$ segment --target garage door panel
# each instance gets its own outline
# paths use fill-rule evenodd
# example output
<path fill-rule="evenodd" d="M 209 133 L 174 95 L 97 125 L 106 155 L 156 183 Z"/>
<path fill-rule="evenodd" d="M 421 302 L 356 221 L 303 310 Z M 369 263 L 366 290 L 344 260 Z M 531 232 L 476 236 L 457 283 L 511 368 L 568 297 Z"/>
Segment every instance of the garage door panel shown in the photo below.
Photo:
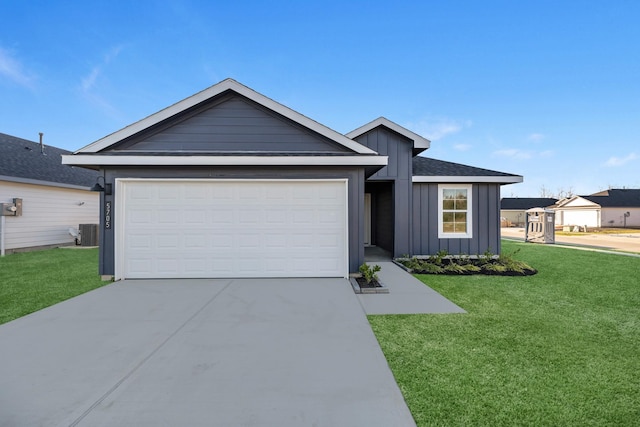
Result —
<path fill-rule="evenodd" d="M 124 199 L 124 219 L 115 223 L 122 226 L 118 246 L 122 254 L 117 268 L 121 277 L 140 278 L 185 277 L 344 277 L 347 271 L 346 181 L 215 181 L 194 180 L 176 181 L 146 180 L 124 180 L 123 190 L 118 195 L 120 202 Z"/>
<path fill-rule="evenodd" d="M 151 250 L 152 247 L 153 237 L 151 234 L 147 234 L 131 233 L 128 238 L 126 242 L 126 249 L 135 250 Z"/>

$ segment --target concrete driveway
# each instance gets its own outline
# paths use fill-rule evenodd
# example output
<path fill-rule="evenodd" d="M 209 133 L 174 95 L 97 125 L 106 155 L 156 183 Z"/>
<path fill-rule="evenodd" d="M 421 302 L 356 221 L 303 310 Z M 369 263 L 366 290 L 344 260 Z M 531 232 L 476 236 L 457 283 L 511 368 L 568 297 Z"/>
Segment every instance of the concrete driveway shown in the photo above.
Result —
<path fill-rule="evenodd" d="M 126 281 L 114 283 L 7 324 L 0 326 L 0 426 L 409 426 L 415 425 L 350 284 L 344 279 L 238 279 L 232 280 L 168 280 Z"/>

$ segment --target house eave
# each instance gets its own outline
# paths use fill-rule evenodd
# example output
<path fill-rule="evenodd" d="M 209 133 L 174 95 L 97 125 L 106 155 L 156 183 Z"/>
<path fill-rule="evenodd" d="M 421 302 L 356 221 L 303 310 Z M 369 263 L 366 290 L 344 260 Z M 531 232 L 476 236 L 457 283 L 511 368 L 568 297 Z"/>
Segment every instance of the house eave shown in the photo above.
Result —
<path fill-rule="evenodd" d="M 412 176 L 412 183 L 487 183 L 510 184 L 523 182 L 523 176 Z"/>
<path fill-rule="evenodd" d="M 90 155 L 76 154 L 62 156 L 62 164 L 90 167 L 90 166 L 387 166 L 388 156 L 134 156 Z"/>
<path fill-rule="evenodd" d="M 227 91 L 233 91 L 321 135 L 326 137 L 359 154 L 376 154 L 376 152 L 329 128 L 277 102 L 243 85 L 232 79 L 227 79 L 143 119 L 90 144 L 78 150 L 73 154 L 96 153 L 109 147 L 148 128 Z"/>
<path fill-rule="evenodd" d="M 62 188 L 69 189 L 89 191 L 91 187 L 87 187 L 78 185 L 62 183 L 57 182 L 40 180 L 10 176 L 6 176 L 0 175 L 0 181 L 12 182 L 16 183 L 25 184 L 45 186 Z"/>

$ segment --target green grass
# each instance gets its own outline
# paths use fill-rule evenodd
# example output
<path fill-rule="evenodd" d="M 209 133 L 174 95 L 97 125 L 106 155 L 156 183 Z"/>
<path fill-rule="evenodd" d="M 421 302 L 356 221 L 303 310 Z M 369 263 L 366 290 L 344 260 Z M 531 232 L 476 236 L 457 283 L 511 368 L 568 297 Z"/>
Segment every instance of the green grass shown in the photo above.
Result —
<path fill-rule="evenodd" d="M 11 254 L 0 258 L 0 324 L 4 323 L 99 287 L 108 283 L 100 280 L 97 269 L 98 263 L 98 249 L 52 249 L 48 250 Z"/>
<path fill-rule="evenodd" d="M 504 241 L 503 252 L 521 251 L 514 256 L 539 269 L 538 275 L 525 277 L 452 276 L 417 276 L 425 283 L 465 309 L 469 314 L 373 316 L 369 319 L 399 385 L 418 425 L 509 426 L 637 426 L 640 422 L 640 258 Z"/>

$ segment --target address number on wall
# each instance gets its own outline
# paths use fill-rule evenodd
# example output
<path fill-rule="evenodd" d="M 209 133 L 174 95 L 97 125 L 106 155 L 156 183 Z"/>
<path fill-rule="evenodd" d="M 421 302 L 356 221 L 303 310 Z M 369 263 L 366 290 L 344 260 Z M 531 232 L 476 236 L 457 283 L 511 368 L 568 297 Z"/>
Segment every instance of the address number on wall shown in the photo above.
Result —
<path fill-rule="evenodd" d="M 111 229 L 112 223 L 111 201 L 106 201 L 105 204 L 105 215 L 104 219 L 105 229 Z"/>

